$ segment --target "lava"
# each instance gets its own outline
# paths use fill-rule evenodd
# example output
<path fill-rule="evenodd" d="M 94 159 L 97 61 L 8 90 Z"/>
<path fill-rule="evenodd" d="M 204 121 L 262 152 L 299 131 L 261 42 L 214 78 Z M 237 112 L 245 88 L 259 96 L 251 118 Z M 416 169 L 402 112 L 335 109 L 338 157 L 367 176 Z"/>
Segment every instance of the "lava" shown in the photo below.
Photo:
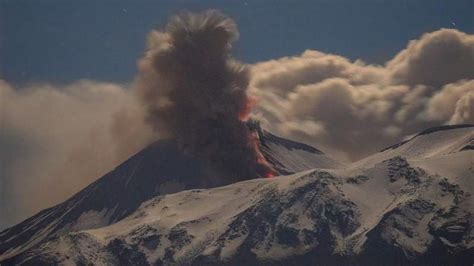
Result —
<path fill-rule="evenodd" d="M 268 161 L 267 161 L 265 157 L 260 150 L 259 139 L 257 132 L 252 132 L 250 136 L 250 140 L 252 144 L 254 150 L 257 156 L 257 163 L 264 168 L 264 172 L 260 175 L 266 178 L 270 178 L 274 176 L 275 176 L 275 171 Z"/>
<path fill-rule="evenodd" d="M 243 122 L 248 120 L 250 114 L 253 108 L 256 104 L 256 99 L 251 97 L 247 96 L 243 106 L 238 114 L 238 119 Z"/>
<path fill-rule="evenodd" d="M 266 159 L 260 150 L 259 139 L 257 132 L 252 132 L 249 137 L 253 148 L 256 154 L 257 158 L 257 163 L 263 167 L 266 171 L 261 176 L 268 178 L 275 176 L 273 168 L 270 164 Z M 246 100 L 238 114 L 238 119 L 242 122 L 247 121 L 253 108 L 257 102 L 255 98 L 246 95 Z"/>

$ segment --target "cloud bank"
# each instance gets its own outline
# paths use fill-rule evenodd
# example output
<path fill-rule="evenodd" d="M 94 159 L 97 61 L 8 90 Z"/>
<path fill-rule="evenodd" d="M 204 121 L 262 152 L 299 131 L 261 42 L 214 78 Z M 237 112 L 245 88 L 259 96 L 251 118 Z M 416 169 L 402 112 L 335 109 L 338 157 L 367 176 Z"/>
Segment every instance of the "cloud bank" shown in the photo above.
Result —
<path fill-rule="evenodd" d="M 258 110 L 256 114 L 270 130 L 287 137 L 311 143 L 331 153 L 349 160 L 357 160 L 426 128 L 443 124 L 474 123 L 474 36 L 450 29 L 443 29 L 423 35 L 420 39 L 411 41 L 408 46 L 383 66 L 367 64 L 359 60 L 353 62 L 343 57 L 307 49 L 301 56 L 287 57 L 255 64 L 252 68 L 251 91 L 258 99 Z"/>
<path fill-rule="evenodd" d="M 131 91 L 115 84 L 89 81 L 79 81 L 66 86 L 37 85 L 15 88 L 0 79 L 0 228 L 25 218 L 42 209 L 53 205 L 70 196 L 116 166 L 131 155 L 139 150 L 151 140 L 152 132 L 143 121 L 142 111 Z"/>

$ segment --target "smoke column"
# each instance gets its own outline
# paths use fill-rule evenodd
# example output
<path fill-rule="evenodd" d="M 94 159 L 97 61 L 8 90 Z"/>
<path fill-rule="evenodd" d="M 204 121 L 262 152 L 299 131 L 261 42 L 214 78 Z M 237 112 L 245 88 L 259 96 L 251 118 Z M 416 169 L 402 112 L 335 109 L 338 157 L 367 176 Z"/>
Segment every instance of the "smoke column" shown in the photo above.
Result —
<path fill-rule="evenodd" d="M 208 160 L 218 171 L 234 179 L 272 176 L 273 171 L 260 152 L 256 134 L 251 132 L 246 124 L 253 102 L 247 95 L 249 76 L 247 68 L 233 60 L 230 54 L 232 44 L 238 37 L 237 27 L 233 20 L 216 11 L 209 11 L 198 14 L 184 13 L 171 18 L 163 32 L 153 31 L 149 36 L 147 53 L 139 62 L 139 75 L 137 87 L 147 109 L 147 120 L 159 134 L 176 139 L 179 147 L 185 153 Z"/>

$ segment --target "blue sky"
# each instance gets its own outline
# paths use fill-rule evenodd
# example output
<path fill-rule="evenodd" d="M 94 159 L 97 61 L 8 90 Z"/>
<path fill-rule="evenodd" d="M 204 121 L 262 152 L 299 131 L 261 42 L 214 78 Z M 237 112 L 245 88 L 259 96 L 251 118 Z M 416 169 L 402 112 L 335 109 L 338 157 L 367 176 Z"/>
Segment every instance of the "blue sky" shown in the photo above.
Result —
<path fill-rule="evenodd" d="M 435 0 L 427 1 L 407 0 L 399 1 L 377 0 L 348 1 L 344 0 L 304 1 L 179 1 L 85 0 L 81 1 L 47 0 L 40 1 L 0 0 L 0 78 L 13 83 L 24 83 L 42 81 L 57 83 L 66 83 L 82 78 L 118 82 L 130 81 L 136 72 L 136 60 L 143 52 L 145 36 L 154 27 L 163 26 L 170 15 L 181 10 L 202 10 L 210 8 L 219 9 L 234 18 L 238 23 L 241 37 L 235 47 L 235 56 L 248 63 L 302 53 L 306 49 L 313 49 L 342 55 L 352 59 L 360 58 L 369 63 L 383 63 L 404 47 L 410 39 L 418 38 L 421 34 L 441 28 L 455 28 L 468 33 L 473 33 L 474 0 L 443 1 Z"/>

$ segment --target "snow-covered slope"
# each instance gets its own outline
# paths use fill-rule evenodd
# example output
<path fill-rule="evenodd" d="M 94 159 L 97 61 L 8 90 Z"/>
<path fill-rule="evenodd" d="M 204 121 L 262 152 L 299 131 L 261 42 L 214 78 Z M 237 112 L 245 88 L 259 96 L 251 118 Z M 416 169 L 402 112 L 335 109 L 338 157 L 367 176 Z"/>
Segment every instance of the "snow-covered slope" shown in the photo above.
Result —
<path fill-rule="evenodd" d="M 215 171 L 206 163 L 182 154 L 178 151 L 174 142 L 169 140 L 156 142 L 137 154 L 66 201 L 54 207 L 44 210 L 21 223 L 0 233 L 0 260 L 13 256 L 35 246 L 50 237 L 61 235 L 68 232 L 102 227 L 118 221 L 135 211 L 143 202 L 156 196 L 181 191 L 187 189 L 215 187 L 232 183 L 238 180 L 230 180 L 216 175 Z M 264 131 L 260 129 L 259 134 L 263 154 L 281 175 L 320 167 L 325 168 L 339 167 L 339 164 L 311 146 L 283 139 Z"/>
<path fill-rule="evenodd" d="M 308 170 L 295 174 L 267 179 L 256 179 L 210 189 L 195 189 L 153 198 L 145 202 L 134 212 L 118 222 L 95 229 L 81 230 L 55 237 L 4 262 L 8 264 L 22 263 L 35 265 L 42 264 L 171 265 L 210 265 L 253 265 L 257 264 L 300 265 L 472 265 L 474 258 L 473 206 L 474 150 L 464 148 L 472 144 L 473 127 L 452 127 L 421 134 L 407 142 L 374 155 L 346 168 Z"/>
<path fill-rule="evenodd" d="M 286 139 L 276 136 L 266 131 L 260 130 L 260 134 L 261 150 L 267 160 L 280 174 L 288 174 L 295 173 L 314 168 L 326 168 L 330 169 L 335 168 L 340 168 L 344 166 L 343 164 L 336 161 L 326 155 L 317 149 L 311 146 Z"/>
<path fill-rule="evenodd" d="M 402 156 L 409 159 L 416 160 L 421 160 L 429 158 L 433 158 L 451 154 L 461 151 L 472 150 L 474 146 L 474 125 L 456 125 L 452 126 L 442 126 L 425 130 L 408 140 L 387 148 L 352 165 L 359 166 L 363 164 L 369 164 L 397 156 Z"/>

